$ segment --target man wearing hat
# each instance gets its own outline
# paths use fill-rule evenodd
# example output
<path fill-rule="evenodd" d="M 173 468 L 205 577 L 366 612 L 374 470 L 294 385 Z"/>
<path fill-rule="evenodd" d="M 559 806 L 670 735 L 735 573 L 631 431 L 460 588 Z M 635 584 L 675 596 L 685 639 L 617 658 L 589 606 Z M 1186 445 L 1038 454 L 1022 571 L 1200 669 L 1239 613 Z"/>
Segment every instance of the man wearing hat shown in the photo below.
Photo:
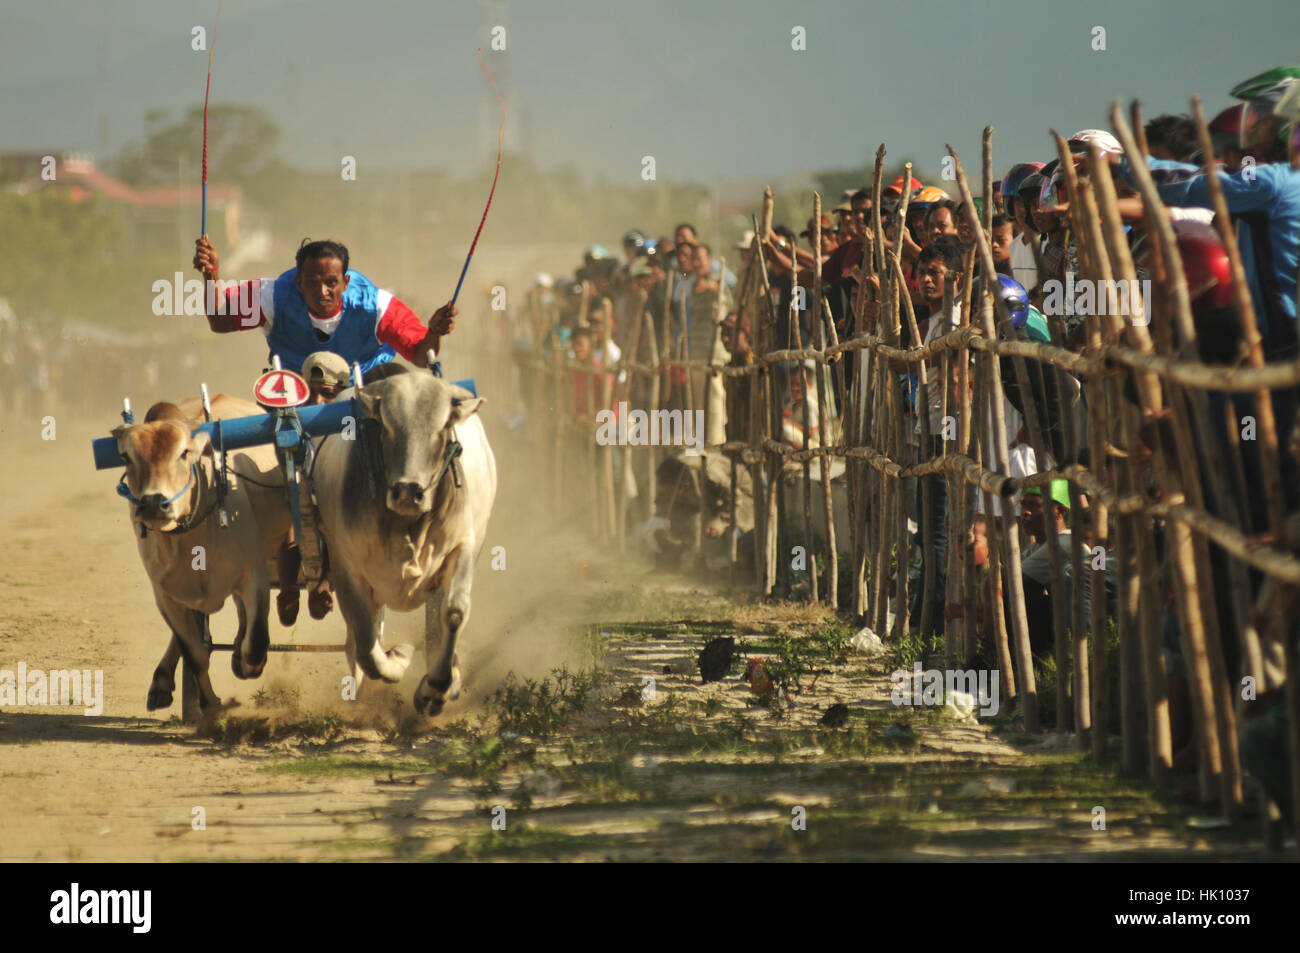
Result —
<path fill-rule="evenodd" d="M 820 251 L 823 256 L 828 255 L 838 246 L 838 231 L 830 215 L 825 213 L 821 217 L 821 247 Z M 800 232 L 800 236 L 806 238 L 811 244 L 817 219 L 810 218 L 804 231 Z"/>
<path fill-rule="evenodd" d="M 301 375 L 307 383 L 310 391 L 309 405 L 323 404 L 332 400 L 345 388 L 350 385 L 350 369 L 342 357 L 329 351 L 318 351 L 312 353 L 302 365 Z"/>

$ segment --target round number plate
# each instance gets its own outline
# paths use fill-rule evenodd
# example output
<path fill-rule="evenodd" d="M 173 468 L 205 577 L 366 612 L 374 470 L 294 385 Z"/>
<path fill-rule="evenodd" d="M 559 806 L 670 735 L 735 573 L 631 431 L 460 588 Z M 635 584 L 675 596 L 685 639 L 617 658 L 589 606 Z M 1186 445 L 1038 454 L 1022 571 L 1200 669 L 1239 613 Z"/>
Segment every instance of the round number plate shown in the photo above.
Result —
<path fill-rule="evenodd" d="M 290 371 L 280 370 L 271 370 L 261 376 L 254 385 L 254 395 L 257 402 L 263 406 L 279 408 L 300 406 L 309 399 L 310 393 L 307 383 L 301 376 Z"/>

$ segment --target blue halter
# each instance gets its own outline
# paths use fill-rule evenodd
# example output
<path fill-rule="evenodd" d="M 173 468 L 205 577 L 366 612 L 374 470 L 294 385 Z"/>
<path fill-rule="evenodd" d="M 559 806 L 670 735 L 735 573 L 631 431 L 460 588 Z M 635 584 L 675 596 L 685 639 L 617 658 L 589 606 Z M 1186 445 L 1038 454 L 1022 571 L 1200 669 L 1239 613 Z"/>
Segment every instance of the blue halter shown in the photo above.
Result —
<path fill-rule="evenodd" d="M 183 488 L 171 498 L 163 501 L 162 505 L 169 505 L 180 498 L 189 491 L 194 482 L 197 463 L 191 466 L 189 479 Z M 136 498 L 129 489 L 124 476 L 116 486 L 116 492 L 134 504 L 139 505 L 144 505 L 142 501 Z"/>

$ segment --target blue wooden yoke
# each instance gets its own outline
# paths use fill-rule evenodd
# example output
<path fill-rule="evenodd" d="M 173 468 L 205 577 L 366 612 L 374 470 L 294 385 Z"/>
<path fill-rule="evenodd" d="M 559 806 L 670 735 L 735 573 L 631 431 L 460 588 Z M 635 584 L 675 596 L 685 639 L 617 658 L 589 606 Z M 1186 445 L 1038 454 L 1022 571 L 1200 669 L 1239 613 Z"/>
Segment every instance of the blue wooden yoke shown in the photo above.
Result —
<path fill-rule="evenodd" d="M 219 422 L 225 450 L 231 450 L 275 442 L 275 414 L 267 413 L 259 415 L 204 423 L 193 432 L 207 432 L 216 445 L 216 429 Z M 354 398 L 350 400 L 296 408 L 304 433 L 313 437 L 337 433 L 343 429 L 345 417 L 360 419 L 365 416 Z M 116 438 L 110 437 L 96 438 L 92 443 L 95 469 L 102 470 L 123 466 L 123 462 Z M 474 379 L 452 382 L 477 395 Z"/>

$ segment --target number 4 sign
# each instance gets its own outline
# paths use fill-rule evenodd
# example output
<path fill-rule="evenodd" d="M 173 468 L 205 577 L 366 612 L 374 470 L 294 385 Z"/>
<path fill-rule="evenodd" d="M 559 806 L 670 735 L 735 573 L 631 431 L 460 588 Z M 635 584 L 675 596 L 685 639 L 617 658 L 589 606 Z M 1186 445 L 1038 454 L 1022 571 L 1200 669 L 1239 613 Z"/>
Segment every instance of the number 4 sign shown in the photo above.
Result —
<path fill-rule="evenodd" d="M 254 395 L 258 403 L 267 407 L 294 407 L 302 405 L 308 400 L 310 393 L 308 386 L 304 379 L 292 371 L 272 370 L 262 375 L 254 385 Z"/>

